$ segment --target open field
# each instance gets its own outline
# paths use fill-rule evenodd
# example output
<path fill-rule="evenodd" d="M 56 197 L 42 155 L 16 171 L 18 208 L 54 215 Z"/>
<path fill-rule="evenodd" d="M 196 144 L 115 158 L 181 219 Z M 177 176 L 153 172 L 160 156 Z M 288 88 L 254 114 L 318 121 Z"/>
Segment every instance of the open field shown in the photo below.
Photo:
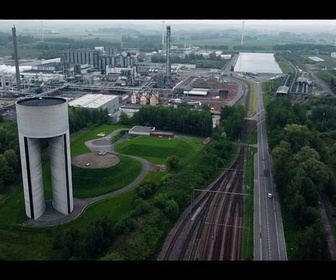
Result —
<path fill-rule="evenodd" d="M 178 156 L 181 160 L 181 164 L 185 164 L 194 154 L 199 152 L 203 147 L 201 143 L 202 139 L 186 139 L 182 140 L 177 138 L 169 139 L 152 137 L 148 136 L 139 136 L 134 138 L 127 141 L 121 143 L 115 147 L 115 150 L 120 153 L 143 157 L 152 162 L 160 164 L 165 164 L 168 157 L 174 155 Z"/>

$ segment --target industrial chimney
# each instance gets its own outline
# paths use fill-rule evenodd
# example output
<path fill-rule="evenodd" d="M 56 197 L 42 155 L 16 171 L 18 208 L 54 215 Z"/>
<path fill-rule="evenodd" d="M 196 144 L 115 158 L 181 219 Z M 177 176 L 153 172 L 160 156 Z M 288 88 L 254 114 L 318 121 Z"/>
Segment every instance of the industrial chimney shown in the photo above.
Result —
<path fill-rule="evenodd" d="M 16 30 L 15 26 L 13 26 L 12 31 L 13 42 L 14 50 L 15 70 L 16 68 L 16 78 L 17 90 L 20 91 L 21 89 L 21 81 L 20 77 L 19 62 L 17 46 Z"/>

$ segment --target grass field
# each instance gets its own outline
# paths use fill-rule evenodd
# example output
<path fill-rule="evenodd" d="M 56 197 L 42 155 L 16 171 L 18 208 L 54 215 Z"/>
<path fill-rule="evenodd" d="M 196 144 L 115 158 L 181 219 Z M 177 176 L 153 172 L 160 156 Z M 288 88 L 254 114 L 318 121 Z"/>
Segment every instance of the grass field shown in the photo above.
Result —
<path fill-rule="evenodd" d="M 250 85 L 250 90 L 249 99 L 250 97 L 249 104 L 248 112 L 247 116 L 249 117 L 253 117 L 253 116 L 256 112 L 256 97 L 257 99 L 256 85 L 253 81 Z"/>
<path fill-rule="evenodd" d="M 135 189 L 122 193 L 93 205 L 86 209 L 84 214 L 72 221 L 52 228 L 31 228 L 19 226 L 26 220 L 23 192 L 22 185 L 20 184 L 15 187 L 15 192 L 0 207 L 1 214 L 0 219 L 0 260 L 51 260 L 58 257 L 52 255 L 51 245 L 55 231 L 59 229 L 64 230 L 74 227 L 80 231 L 84 230 L 96 219 L 105 215 L 111 216 L 113 221 L 117 221 L 119 217 L 132 210 L 132 203 L 135 193 Z M 125 155 L 121 155 L 121 160 L 120 164 L 103 170 L 72 168 L 73 176 L 74 196 L 79 197 L 94 196 L 121 188 L 134 179 L 139 170 L 139 163 Z M 140 139 L 135 138 L 120 145 L 123 149 L 134 152 L 137 149 L 146 151 L 146 158 L 163 162 L 165 157 L 174 154 L 180 156 L 183 162 L 191 160 L 195 154 L 199 152 L 203 146 L 200 139 L 174 139 L 163 141 L 160 139 L 150 137 Z M 93 128 L 83 130 L 71 136 L 71 146 L 73 154 L 79 154 L 87 150 L 83 148 L 85 141 L 97 138 L 97 134 L 103 131 L 107 134 L 120 127 L 118 126 L 103 125 Z M 162 172 L 149 172 L 144 180 L 159 180 L 168 174 Z M 45 172 L 44 176 L 48 177 L 48 163 L 44 162 Z M 46 196 L 49 191 L 45 190 Z M 153 145 L 151 149 L 148 146 Z"/>
<path fill-rule="evenodd" d="M 254 223 L 252 218 L 254 210 L 253 196 L 254 190 L 254 156 L 257 151 L 257 147 L 249 146 L 247 153 L 247 162 L 245 176 L 245 191 L 247 195 L 244 202 L 245 207 L 244 212 L 245 210 L 245 225 L 246 229 L 244 232 L 244 241 L 245 239 L 243 254 L 245 260 L 253 260 L 253 250 L 254 246 L 253 237 L 253 229 Z M 255 139 L 250 139 L 250 144 L 254 144 Z"/>
<path fill-rule="evenodd" d="M 93 128 L 89 128 L 83 129 L 71 135 L 71 156 L 73 157 L 80 154 L 90 152 L 89 148 L 85 145 L 85 142 L 91 140 L 101 138 L 97 135 L 102 132 L 104 132 L 106 136 L 107 135 L 113 132 L 115 129 L 120 128 L 125 128 L 122 126 L 110 124 L 105 124 Z"/>
<path fill-rule="evenodd" d="M 169 139 L 152 137 L 148 136 L 139 136 L 124 142 L 123 142 L 116 146 L 115 150 L 120 153 L 125 154 L 143 157 L 150 161 L 154 163 L 162 164 L 166 164 L 167 158 L 170 156 L 175 155 L 179 157 L 182 165 L 186 163 L 191 159 L 194 154 L 199 152 L 203 148 L 203 144 L 201 143 L 201 139 L 186 139 L 182 140 L 177 138 Z"/>
<path fill-rule="evenodd" d="M 90 170 L 74 166 L 72 166 L 73 184 L 73 188 L 74 196 L 79 198 L 96 196 L 111 192 L 119 189 L 131 183 L 140 173 L 142 168 L 141 163 L 129 157 L 125 156 L 121 156 L 120 161 L 117 165 L 107 168 L 99 168 Z"/>

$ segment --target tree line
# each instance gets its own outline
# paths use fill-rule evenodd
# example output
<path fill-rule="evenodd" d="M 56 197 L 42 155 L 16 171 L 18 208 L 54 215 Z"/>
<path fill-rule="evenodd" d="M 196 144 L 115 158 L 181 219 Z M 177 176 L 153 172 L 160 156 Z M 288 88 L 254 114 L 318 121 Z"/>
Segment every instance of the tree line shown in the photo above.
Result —
<path fill-rule="evenodd" d="M 326 54 L 330 55 L 330 53 L 335 51 L 335 46 L 333 45 L 320 44 L 308 43 L 290 43 L 286 44 L 277 44 L 273 46 L 273 50 L 278 51 L 284 51 L 288 52 L 289 50 L 296 53 L 296 54 L 301 53 L 308 54 L 306 53 L 311 53 L 316 54 L 317 49 L 318 50 L 320 54 Z"/>
<path fill-rule="evenodd" d="M 189 134 L 203 136 L 210 136 L 212 133 L 212 116 L 210 110 L 191 110 L 185 102 L 176 108 L 172 106 L 150 106 L 150 105 L 141 107 L 138 112 L 135 112 L 133 116 L 129 117 L 123 112 L 121 113 L 119 122 L 123 125 L 135 125 L 152 126 L 165 131 L 170 131 L 179 132 L 185 134 Z"/>
<path fill-rule="evenodd" d="M 290 224 L 294 225 L 297 238 L 297 249 L 295 258 L 301 260 L 327 260 L 329 256 L 326 235 L 323 222 L 319 210 L 319 203 L 327 198 L 335 205 L 336 199 L 336 186 L 335 182 L 336 161 L 334 155 L 336 144 L 328 148 L 322 140 L 321 130 L 335 137 L 335 128 L 333 124 L 336 120 L 334 105 L 328 105 L 314 104 L 315 100 L 305 105 L 292 104 L 288 96 L 282 96 L 271 101 L 266 108 L 267 120 L 267 128 L 269 132 L 269 145 L 273 159 L 272 171 L 277 190 L 282 204 L 282 210 L 289 219 Z"/>

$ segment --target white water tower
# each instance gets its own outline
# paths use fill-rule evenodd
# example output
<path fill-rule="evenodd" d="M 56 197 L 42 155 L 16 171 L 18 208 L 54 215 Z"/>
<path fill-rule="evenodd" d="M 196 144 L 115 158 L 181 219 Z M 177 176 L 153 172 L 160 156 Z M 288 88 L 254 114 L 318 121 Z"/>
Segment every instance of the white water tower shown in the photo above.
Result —
<path fill-rule="evenodd" d="M 59 212 L 66 215 L 70 214 L 73 210 L 73 196 L 70 147 L 68 104 L 67 99 L 55 97 L 36 97 L 34 98 L 21 99 L 16 102 L 17 122 L 19 139 L 21 163 L 24 194 L 26 215 L 32 219 L 37 219 L 43 215 L 46 209 L 46 204 L 44 196 L 44 186 L 42 169 L 41 148 L 41 140 L 44 139 L 48 140 L 51 175 L 52 195 L 52 206 Z"/>

